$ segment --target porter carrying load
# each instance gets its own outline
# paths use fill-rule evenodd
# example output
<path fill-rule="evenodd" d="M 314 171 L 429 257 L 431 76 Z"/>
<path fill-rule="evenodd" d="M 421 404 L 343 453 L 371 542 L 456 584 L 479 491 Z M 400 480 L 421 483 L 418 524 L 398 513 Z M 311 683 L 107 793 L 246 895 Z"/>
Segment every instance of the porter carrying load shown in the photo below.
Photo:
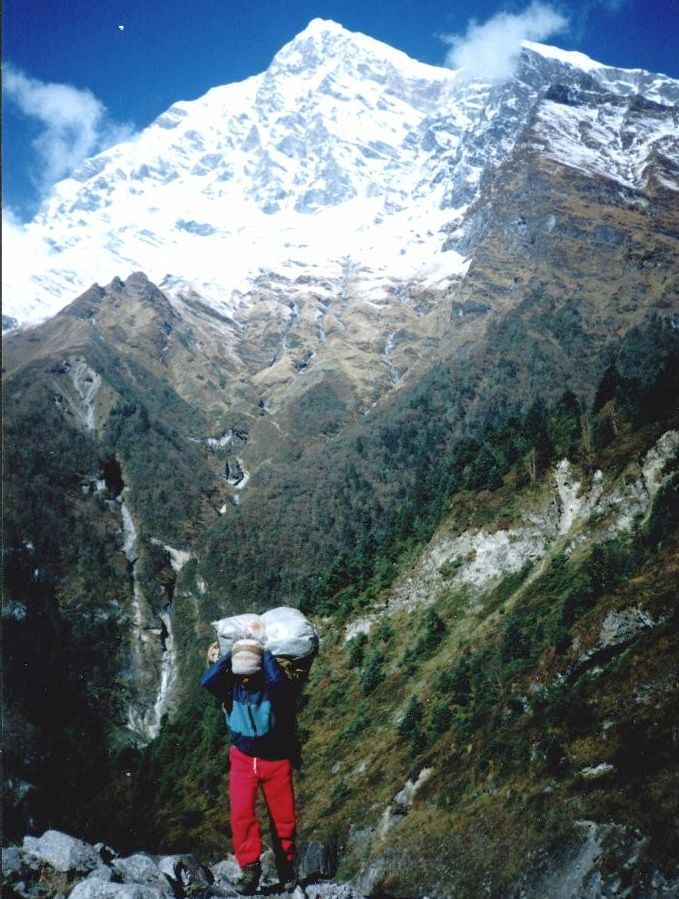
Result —
<path fill-rule="evenodd" d="M 235 642 L 241 640 L 255 640 L 276 658 L 288 677 L 293 681 L 301 685 L 306 679 L 319 646 L 319 635 L 313 624 L 298 609 L 291 607 L 277 607 L 261 614 L 249 613 L 229 617 L 212 622 L 217 634 L 221 655 L 231 652 Z"/>

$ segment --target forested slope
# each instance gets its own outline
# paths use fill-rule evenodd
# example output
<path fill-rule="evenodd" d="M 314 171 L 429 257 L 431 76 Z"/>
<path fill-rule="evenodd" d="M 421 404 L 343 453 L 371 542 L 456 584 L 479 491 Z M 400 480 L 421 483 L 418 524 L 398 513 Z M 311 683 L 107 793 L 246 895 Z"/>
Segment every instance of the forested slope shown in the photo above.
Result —
<path fill-rule="evenodd" d="M 409 896 L 423 884 L 431 894 L 487 879 L 494 896 L 541 876 L 581 847 L 585 820 L 590 839 L 603 840 L 612 866 L 634 851 L 644 852 L 632 875 L 641 883 L 648 869 L 671 873 L 675 741 L 677 533 L 676 414 L 677 333 L 672 321 L 653 318 L 606 349 L 588 397 L 550 389 L 516 403 L 493 365 L 459 372 L 440 366 L 377 412 L 311 449 L 227 515 L 198 512 L 215 482 L 214 451 L 186 443 L 181 407 L 169 392 L 138 391 L 130 380 L 115 382 L 116 397 L 103 427 L 90 434 L 68 424 L 48 388 L 29 372 L 7 386 L 6 586 L 5 639 L 13 647 L 6 675 L 11 752 L 8 835 L 50 823 L 117 846 L 223 854 L 227 837 L 224 783 L 226 742 L 221 713 L 196 684 L 212 616 L 240 608 L 296 602 L 320 624 L 323 640 L 300 719 L 306 762 L 298 777 L 302 840 L 319 839 L 338 855 L 342 872 L 363 875 L 365 889 Z M 194 558 L 177 573 L 161 545 L 146 538 L 141 554 L 141 577 L 159 603 L 172 594 L 182 689 L 177 712 L 145 749 L 125 736 L 126 624 L 133 585 L 121 546 L 118 503 L 124 482 L 132 484 L 136 513 L 146 533 L 186 539 L 203 519 Z M 500 568 L 476 572 L 488 534 L 508 541 Z M 537 520 L 543 541 L 524 558 L 511 555 Z M 581 510 L 563 531 L 565 495 Z M 516 359 L 531 359 L 529 348 L 515 341 Z M 107 480 L 103 495 L 90 487 L 96 475 Z M 566 458 L 570 482 L 556 489 Z"/>

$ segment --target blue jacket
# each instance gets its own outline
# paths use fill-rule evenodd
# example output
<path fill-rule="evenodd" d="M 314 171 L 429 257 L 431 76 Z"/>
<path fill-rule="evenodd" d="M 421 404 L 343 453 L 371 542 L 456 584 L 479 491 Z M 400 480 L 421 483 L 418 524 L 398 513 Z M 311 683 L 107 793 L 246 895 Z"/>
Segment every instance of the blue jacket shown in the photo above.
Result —
<path fill-rule="evenodd" d="M 290 758 L 297 765 L 299 758 L 299 746 L 295 734 L 294 720 L 296 699 L 293 687 L 273 655 L 265 649 L 262 656 L 262 672 L 245 683 L 231 672 L 231 653 L 226 653 L 203 672 L 200 684 L 224 704 L 231 741 L 241 751 L 250 756 L 268 759 Z"/>

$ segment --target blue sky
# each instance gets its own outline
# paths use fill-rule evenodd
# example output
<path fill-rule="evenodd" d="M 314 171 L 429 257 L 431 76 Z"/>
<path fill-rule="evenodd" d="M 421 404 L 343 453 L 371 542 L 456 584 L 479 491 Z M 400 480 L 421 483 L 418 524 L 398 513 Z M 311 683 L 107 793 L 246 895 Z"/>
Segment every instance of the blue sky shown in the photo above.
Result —
<path fill-rule="evenodd" d="M 525 35 L 567 49 L 579 50 L 604 63 L 663 72 L 679 78 L 679 0 L 538 0 L 500 3 L 493 0 L 265 0 L 105 0 L 3 0 L 4 107 L 3 116 L 3 202 L 17 221 L 30 219 L 56 179 L 66 176 L 80 159 L 145 126 L 176 100 L 196 98 L 213 86 L 239 80 L 265 70 L 275 53 L 316 17 L 327 18 L 395 46 L 422 62 L 443 65 L 451 48 L 444 36 L 468 37 L 473 20 L 481 26 L 501 14 L 523 21 L 542 15 L 543 33 Z"/>

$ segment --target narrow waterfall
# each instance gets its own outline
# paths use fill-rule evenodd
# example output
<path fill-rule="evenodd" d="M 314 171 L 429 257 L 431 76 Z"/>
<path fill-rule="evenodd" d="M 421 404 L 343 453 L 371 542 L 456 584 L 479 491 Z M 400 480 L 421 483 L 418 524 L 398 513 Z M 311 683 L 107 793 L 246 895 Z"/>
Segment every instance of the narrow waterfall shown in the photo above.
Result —
<path fill-rule="evenodd" d="M 73 384 L 81 402 L 81 408 L 78 409 L 76 405 L 72 404 L 77 416 L 88 430 L 94 430 L 96 422 L 96 412 L 94 402 L 102 383 L 102 377 L 88 366 L 84 360 L 79 360 L 70 371 Z"/>
<path fill-rule="evenodd" d="M 134 685 L 137 690 L 136 700 L 131 703 L 127 711 L 128 728 L 135 733 L 142 742 L 146 743 L 158 736 L 163 715 L 167 712 L 176 688 L 177 678 L 176 656 L 172 623 L 172 603 L 171 599 L 160 613 L 155 613 L 144 595 L 138 578 L 137 567 L 138 554 L 136 528 L 127 504 L 123 497 L 121 505 L 124 541 L 123 550 L 129 563 L 133 587 L 132 616 L 132 658 Z M 171 562 L 176 570 L 174 557 Z"/>
<path fill-rule="evenodd" d="M 387 337 L 385 344 L 384 355 L 388 365 L 391 385 L 396 386 L 400 380 L 401 376 L 397 368 L 393 363 L 390 357 L 392 356 L 395 346 L 395 333 L 390 333 Z"/>
<path fill-rule="evenodd" d="M 161 639 L 163 646 L 163 652 L 161 662 L 161 677 L 157 697 L 153 707 L 155 720 L 159 730 L 164 715 L 173 696 L 177 681 L 177 663 L 172 626 L 171 609 L 170 603 L 165 610 L 159 614 L 163 627 L 161 633 Z"/>

